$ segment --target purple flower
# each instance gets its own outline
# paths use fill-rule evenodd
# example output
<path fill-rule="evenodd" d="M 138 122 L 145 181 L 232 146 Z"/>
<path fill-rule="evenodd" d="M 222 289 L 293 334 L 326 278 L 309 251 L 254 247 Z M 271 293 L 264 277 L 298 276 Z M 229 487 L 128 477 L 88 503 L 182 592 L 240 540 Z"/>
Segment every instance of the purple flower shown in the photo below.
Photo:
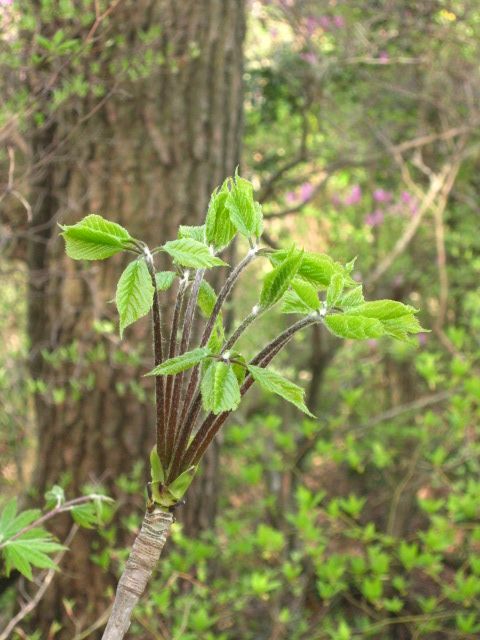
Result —
<path fill-rule="evenodd" d="M 383 190 L 385 189 L 378 188 L 380 189 L 376 189 L 373 193 L 373 199 L 377 202 L 383 203 L 391 201 L 392 195 L 390 192 Z"/>
<path fill-rule="evenodd" d="M 306 20 L 306 28 L 308 35 L 312 35 L 318 27 L 319 23 L 317 19 L 311 16 L 309 16 Z"/>
<path fill-rule="evenodd" d="M 389 56 L 387 52 L 385 51 L 381 51 L 378 57 L 378 60 L 383 64 L 387 64 L 389 60 Z"/>
<path fill-rule="evenodd" d="M 331 20 L 329 16 L 321 16 L 318 21 L 319 25 L 325 30 L 329 30 L 331 26 Z"/>
<path fill-rule="evenodd" d="M 409 192 L 405 191 L 404 190 L 401 194 L 400 198 L 402 203 L 407 204 L 411 202 L 412 198 L 411 194 Z"/>
<path fill-rule="evenodd" d="M 384 220 L 384 215 L 383 211 L 377 209 L 373 212 L 367 215 L 364 220 L 365 224 L 371 227 L 376 227 L 382 224 Z"/>
<path fill-rule="evenodd" d="M 314 191 L 314 187 L 311 183 L 307 182 L 303 183 L 300 187 L 300 199 L 304 202 L 310 199 L 313 195 Z"/>
<path fill-rule="evenodd" d="M 300 57 L 305 61 L 313 65 L 317 63 L 317 56 L 312 52 L 306 52 L 308 53 L 304 53 L 300 54 Z"/>
<path fill-rule="evenodd" d="M 428 337 L 426 333 L 419 333 L 417 336 L 418 343 L 423 346 L 424 345 L 426 344 Z"/>
<path fill-rule="evenodd" d="M 292 204 L 296 202 L 298 199 L 298 197 L 297 195 L 294 191 L 290 191 L 285 194 L 285 199 L 288 204 Z"/>
<path fill-rule="evenodd" d="M 358 184 L 353 186 L 351 190 L 349 195 L 346 197 L 344 201 L 345 205 L 354 205 L 358 204 L 361 200 L 362 195 L 362 191 L 360 185 L 359 186 Z"/>
<path fill-rule="evenodd" d="M 345 21 L 343 17 L 339 15 L 335 15 L 337 16 L 334 16 L 333 21 L 336 28 L 343 28 L 345 25 Z"/>
<path fill-rule="evenodd" d="M 11 6 L 13 4 L 13 0 L 0 0 L 0 6 Z"/>

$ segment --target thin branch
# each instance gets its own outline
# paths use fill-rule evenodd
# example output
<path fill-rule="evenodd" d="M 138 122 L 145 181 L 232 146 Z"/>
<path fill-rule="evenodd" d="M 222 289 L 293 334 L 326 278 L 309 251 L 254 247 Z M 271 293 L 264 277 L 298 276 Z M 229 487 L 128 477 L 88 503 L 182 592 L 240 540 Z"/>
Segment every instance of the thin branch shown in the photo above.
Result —
<path fill-rule="evenodd" d="M 40 586 L 32 599 L 25 605 L 19 611 L 10 621 L 0 634 L 0 640 L 6 640 L 15 629 L 20 622 L 35 609 L 45 594 L 55 575 L 57 569 L 49 569 L 46 573 L 42 581 Z M 70 545 L 79 528 L 78 525 L 73 525 L 64 543 L 67 548 Z M 59 563 L 68 549 L 64 549 L 53 558 L 55 565 Z"/>
<path fill-rule="evenodd" d="M 251 249 L 243 259 L 232 271 L 228 277 L 219 293 L 218 297 L 211 315 L 205 327 L 200 344 L 201 348 L 207 344 L 212 332 L 217 318 L 226 299 L 243 270 L 255 259 L 258 253 L 258 249 Z"/>
<path fill-rule="evenodd" d="M 169 349 L 168 357 L 171 358 L 175 357 L 176 353 L 178 326 L 183 304 L 184 296 L 188 283 L 188 272 L 186 272 L 184 278 L 180 281 L 177 294 L 176 302 L 171 325 Z M 171 435 L 170 431 L 174 428 L 172 417 L 172 406 L 173 386 L 174 376 L 169 374 L 166 378 L 166 399 L 165 403 L 166 419 L 166 438 L 167 444 L 171 439 Z M 168 461 L 170 453 L 167 448 L 166 456 Z"/>
<path fill-rule="evenodd" d="M 161 326 L 161 317 L 159 299 L 155 275 L 155 270 L 152 253 L 145 246 L 144 253 L 145 251 L 146 262 L 151 278 L 154 289 L 152 314 L 153 324 L 153 341 L 154 361 L 155 367 L 163 362 L 163 352 Z M 166 466 L 166 439 L 165 418 L 166 414 L 165 399 L 165 389 L 163 376 L 155 376 L 155 383 L 156 424 L 156 444 L 157 452 L 163 465 Z"/>
<path fill-rule="evenodd" d="M 426 212 L 430 209 L 445 181 L 446 175 L 451 167 L 447 164 L 440 173 L 431 182 L 430 187 L 422 202 L 420 207 L 415 216 L 407 226 L 403 234 L 397 241 L 395 245 L 388 255 L 382 260 L 374 271 L 366 281 L 367 284 L 371 285 L 378 281 L 391 266 L 398 257 L 403 253 L 414 237 Z"/>
<path fill-rule="evenodd" d="M 0 545 L 0 549 L 6 546 L 10 542 L 20 537 L 29 531 L 42 525 L 57 515 L 71 511 L 75 507 L 97 499 L 112 502 L 112 499 L 106 496 L 98 494 L 91 494 L 87 496 L 82 496 L 68 501 L 62 504 L 57 505 L 55 508 L 49 511 L 5 540 Z"/>
<path fill-rule="evenodd" d="M 178 416 L 178 410 L 181 398 L 184 376 L 184 372 L 180 372 L 174 377 L 171 404 L 171 414 L 169 417 L 169 422 L 167 446 L 167 467 L 171 464 L 175 446 Z M 185 312 L 183 333 L 180 348 L 180 353 L 185 353 L 189 347 L 195 311 L 196 306 L 201 283 L 203 279 L 205 270 L 200 268 L 196 273 Z"/>
<path fill-rule="evenodd" d="M 259 310 L 255 308 L 247 315 L 234 332 L 231 336 L 225 343 L 222 348 L 220 353 L 223 354 L 232 348 L 241 336 L 256 319 L 261 315 Z"/>
<path fill-rule="evenodd" d="M 180 468 L 182 470 L 187 469 L 190 465 L 198 463 L 211 442 L 231 412 L 227 411 L 216 416 L 210 413 L 205 419 L 185 453 Z M 300 330 L 318 321 L 318 318 L 309 317 L 303 319 L 292 325 L 276 338 L 269 343 L 264 349 L 251 360 L 250 364 L 265 367 L 269 365 L 272 360 L 286 345 L 295 334 Z M 242 397 L 247 392 L 254 382 L 252 375 L 247 376 L 240 390 Z"/>
<path fill-rule="evenodd" d="M 172 475 L 174 469 L 178 469 L 180 464 L 183 453 L 199 413 L 201 405 L 198 401 L 198 398 L 194 400 L 195 392 L 197 388 L 199 378 L 200 368 L 197 364 L 192 370 L 186 392 L 179 423 L 179 428 L 175 440 L 172 457 L 171 474 L 171 479 L 175 479 Z M 258 251 L 256 248 L 249 251 L 243 259 L 232 271 L 226 280 L 219 293 L 211 315 L 205 327 L 200 343 L 201 348 L 206 346 L 211 335 L 217 318 L 226 299 L 230 293 L 239 277 L 243 271 L 258 255 Z"/>

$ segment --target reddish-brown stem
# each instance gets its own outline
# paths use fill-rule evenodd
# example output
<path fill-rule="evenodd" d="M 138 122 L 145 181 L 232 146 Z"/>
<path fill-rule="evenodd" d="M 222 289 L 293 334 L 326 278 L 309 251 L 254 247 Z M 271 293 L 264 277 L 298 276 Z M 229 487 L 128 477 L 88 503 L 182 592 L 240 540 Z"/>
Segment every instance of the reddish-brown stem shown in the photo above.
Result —
<path fill-rule="evenodd" d="M 171 410 L 169 419 L 168 440 L 166 447 L 167 453 L 167 469 L 170 465 L 176 437 L 178 412 L 178 407 L 180 402 L 184 376 L 184 372 L 180 372 L 174 377 L 171 401 Z M 200 268 L 196 273 L 191 292 L 188 301 L 184 319 L 184 324 L 180 349 L 180 353 L 185 353 L 189 347 L 195 311 L 200 287 L 205 270 Z"/>
<path fill-rule="evenodd" d="M 185 278 L 181 280 L 178 289 L 176 301 L 171 326 L 168 357 L 171 358 L 175 357 L 176 353 L 178 325 L 183 303 L 184 296 L 188 283 L 188 273 Z M 171 431 L 173 427 L 172 414 L 172 396 L 174 375 L 168 375 L 166 378 L 166 396 L 165 407 L 166 435 L 167 447 L 172 438 Z M 167 460 L 170 458 L 171 452 L 167 449 L 166 454 Z"/>
<path fill-rule="evenodd" d="M 156 367 L 163 361 L 163 353 L 161 327 L 161 319 L 159 299 L 156 283 L 155 274 L 155 269 L 152 255 L 146 246 L 144 250 L 146 262 L 151 278 L 154 289 L 152 314 L 153 322 L 153 341 L 154 361 Z M 163 465 L 166 465 L 166 442 L 165 419 L 165 394 L 164 381 L 162 376 L 155 376 L 155 383 L 156 423 L 157 452 Z"/>
<path fill-rule="evenodd" d="M 211 335 L 217 318 L 225 301 L 243 270 L 254 260 L 257 255 L 257 251 L 252 249 L 232 271 L 225 282 L 220 291 L 211 315 L 206 325 L 201 339 L 200 346 L 202 347 L 206 346 Z M 192 429 L 194 422 L 192 424 L 187 416 L 191 415 L 191 408 L 198 382 L 200 370 L 199 366 L 195 366 L 192 370 L 186 392 L 179 423 L 180 427 L 179 440 L 184 448 Z M 182 453 L 182 449 L 177 445 L 175 446 L 174 463 L 175 467 L 179 464 Z M 195 418 L 199 415 L 197 410 Z"/>
<path fill-rule="evenodd" d="M 215 436 L 218 432 L 231 412 L 224 412 L 218 415 L 209 414 L 205 419 L 184 455 L 179 466 L 179 471 L 182 471 L 198 463 Z M 251 360 L 250 364 L 266 367 L 278 353 L 290 340 L 296 332 L 318 321 L 318 318 L 309 317 L 299 321 L 287 329 L 269 344 Z M 252 375 L 247 376 L 241 388 L 242 396 L 247 392 L 254 382 Z M 194 406 L 199 400 L 199 396 L 197 396 Z"/>

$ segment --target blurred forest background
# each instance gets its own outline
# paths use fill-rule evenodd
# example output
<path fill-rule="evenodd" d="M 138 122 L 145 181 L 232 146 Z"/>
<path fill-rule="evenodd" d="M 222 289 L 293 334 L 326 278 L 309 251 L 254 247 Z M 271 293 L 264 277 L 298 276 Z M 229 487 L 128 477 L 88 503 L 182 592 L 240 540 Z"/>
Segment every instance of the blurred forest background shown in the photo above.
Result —
<path fill-rule="evenodd" d="M 72 530 L 71 520 L 54 519 L 50 528 L 61 540 L 74 539 L 43 599 L 10 637 L 34 640 L 98 638 L 119 571 L 145 506 L 146 457 L 154 441 L 151 380 L 141 376 L 150 366 L 148 321 L 139 323 L 120 343 L 111 300 L 119 270 L 118 260 L 88 266 L 66 259 L 56 223 L 71 224 L 92 211 L 127 225 L 133 234 L 155 244 L 173 238 L 178 224 L 195 224 L 204 216 L 211 191 L 238 166 L 254 184 L 266 217 L 265 243 L 284 248 L 292 241 L 346 263 L 356 256 L 355 277 L 364 282 L 368 297 L 390 297 L 420 308 L 422 325 L 429 328 L 414 345 L 371 340 L 364 343 L 340 342 L 315 325 L 279 358 L 279 365 L 305 386 L 316 421 L 257 391 L 226 428 L 192 487 L 164 559 L 132 626 L 130 638 L 173 640 L 252 640 L 451 639 L 480 637 L 479 380 L 480 332 L 480 6 L 477 0 L 28 0 L 0 0 L 0 282 L 0 476 L 1 504 L 15 494 L 23 506 L 43 504 L 43 494 L 55 483 L 71 498 L 93 489 L 116 497 L 100 528 Z M 0 583 L 0 632 L 41 583 L 41 570 L 35 586 L 14 574 Z M 229 325 L 254 305 L 253 268 L 230 311 Z M 258 343 L 280 331 L 286 318 L 278 315 L 278 326 L 258 322 Z"/>

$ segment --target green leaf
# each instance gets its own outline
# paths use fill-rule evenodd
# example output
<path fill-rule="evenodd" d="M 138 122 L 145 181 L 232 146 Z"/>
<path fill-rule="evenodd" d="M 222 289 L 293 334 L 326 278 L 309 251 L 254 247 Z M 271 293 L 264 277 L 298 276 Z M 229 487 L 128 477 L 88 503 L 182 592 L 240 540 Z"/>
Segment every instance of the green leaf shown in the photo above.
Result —
<path fill-rule="evenodd" d="M 357 284 L 346 272 L 344 267 L 325 254 L 320 254 L 309 252 L 304 252 L 302 261 L 298 270 L 298 275 L 306 280 L 310 283 L 317 286 L 328 287 L 332 277 L 336 272 L 344 276 L 346 285 L 355 285 Z M 279 250 L 269 254 L 270 260 L 276 265 L 286 258 L 287 250 Z"/>
<path fill-rule="evenodd" d="M 281 263 L 265 276 L 260 297 L 260 305 L 265 308 L 272 306 L 282 297 L 288 288 L 291 282 L 297 273 L 303 257 L 303 252 L 292 248 L 285 258 Z"/>
<path fill-rule="evenodd" d="M 355 316 L 346 314 L 330 315 L 326 316 L 324 321 L 329 330 L 338 337 L 360 340 L 372 338 L 377 338 L 385 334 L 384 328 L 381 322 L 377 319 L 360 316 Z"/>
<path fill-rule="evenodd" d="M 33 580 L 32 568 L 30 564 L 19 550 L 13 545 L 8 545 L 2 549 L 5 560 L 5 572 L 8 578 L 13 568 L 17 570 L 29 580 Z"/>
<path fill-rule="evenodd" d="M 108 503 L 113 501 L 104 496 L 101 498 L 97 496 L 90 502 L 74 507 L 71 511 L 72 517 L 76 523 L 85 528 L 93 528 L 101 526 L 111 517 L 112 512 L 111 505 Z"/>
<path fill-rule="evenodd" d="M 221 249 L 229 245 L 237 233 L 237 227 L 231 222 L 229 210 L 226 206 L 226 201 L 229 196 L 228 181 L 225 181 L 220 190 L 216 189 L 211 196 L 206 219 L 206 237 L 207 243 L 213 245 L 216 249 Z"/>
<path fill-rule="evenodd" d="M 0 534 L 1 538 L 6 539 L 10 535 L 10 529 L 11 525 L 15 518 L 17 510 L 17 498 L 15 497 L 8 501 L 2 511 L 0 518 Z"/>
<path fill-rule="evenodd" d="M 57 485 L 53 485 L 52 488 L 47 491 L 44 495 L 46 502 L 48 506 L 53 507 L 63 504 L 65 501 L 65 494 L 64 490 L 61 486 Z"/>
<path fill-rule="evenodd" d="M 161 462 L 159 457 L 155 445 L 151 451 L 150 455 L 151 473 L 151 478 L 152 482 L 156 482 L 165 483 L 165 473 Z"/>
<path fill-rule="evenodd" d="M 202 379 L 201 388 L 202 399 L 204 408 L 207 412 L 212 412 L 216 415 L 225 411 L 229 411 L 234 409 L 239 405 L 241 397 L 239 385 L 235 373 L 230 365 L 225 362 L 219 361 L 210 366 L 206 371 Z"/>
<path fill-rule="evenodd" d="M 358 285 L 352 289 L 342 295 L 337 305 L 343 309 L 349 309 L 352 307 L 356 307 L 361 304 L 365 302 L 363 294 L 363 290 L 362 285 Z"/>
<path fill-rule="evenodd" d="M 219 354 L 225 340 L 225 333 L 223 323 L 223 319 L 220 313 L 215 322 L 214 328 L 207 344 L 208 348 L 212 354 Z M 211 361 L 204 361 L 204 364 L 211 363 Z"/>
<path fill-rule="evenodd" d="M 122 336 L 125 328 L 149 312 L 153 304 L 153 299 L 154 289 L 145 259 L 138 259 L 128 265 L 122 274 L 117 285 L 116 296 L 116 303 L 120 318 L 120 335 Z"/>
<path fill-rule="evenodd" d="M 404 315 L 415 313 L 418 311 L 415 308 L 397 301 L 389 300 L 377 300 L 375 301 L 366 302 L 356 307 L 348 313 L 353 314 L 360 315 L 371 318 L 376 318 L 380 320 L 388 320 L 398 318 Z"/>
<path fill-rule="evenodd" d="M 177 500 L 175 501 L 180 501 L 185 493 L 189 487 L 196 473 L 197 467 L 193 466 L 186 470 L 175 479 L 168 487 L 169 490 L 173 496 Z"/>
<path fill-rule="evenodd" d="M 218 266 L 225 266 L 227 263 L 212 254 L 210 250 L 206 245 L 191 238 L 183 238 L 181 239 L 167 242 L 162 248 L 165 251 L 181 266 L 198 269 L 203 268 L 208 268 Z"/>
<path fill-rule="evenodd" d="M 66 244 L 66 253 L 71 258 L 81 260 L 88 260 L 105 259 L 125 249 L 132 239 L 128 231 L 118 224 L 106 220 L 101 216 L 94 214 L 87 216 L 75 225 L 61 225 L 62 235 Z"/>
<path fill-rule="evenodd" d="M 266 391 L 274 393 L 295 405 L 295 406 L 314 419 L 315 417 L 306 406 L 304 400 L 305 391 L 300 387 L 285 378 L 276 372 L 252 365 L 248 365 L 248 370 L 256 382 Z"/>
<path fill-rule="evenodd" d="M 198 364 L 210 354 L 210 351 L 208 347 L 202 347 L 184 353 L 178 356 L 166 360 L 162 363 L 146 374 L 147 376 L 154 375 L 174 375 L 190 368 Z"/>
<path fill-rule="evenodd" d="M 231 365 L 237 379 L 239 385 L 241 386 L 246 376 L 247 370 L 247 362 L 243 355 L 240 352 L 234 351 L 229 355 L 231 359 L 239 362 L 232 362 Z"/>
<path fill-rule="evenodd" d="M 192 226 L 180 225 L 178 233 L 178 239 L 190 238 L 205 245 L 205 225 L 197 226 Z"/>
<path fill-rule="evenodd" d="M 155 273 L 156 287 L 158 291 L 165 291 L 169 289 L 172 285 L 176 277 L 176 273 L 172 271 L 163 271 Z"/>
<path fill-rule="evenodd" d="M 382 321 L 386 335 L 388 335 L 402 341 L 408 341 L 408 334 L 415 334 L 426 331 L 420 324 L 417 318 L 412 314 L 407 314 L 397 318 L 393 318 Z"/>
<path fill-rule="evenodd" d="M 199 291 L 197 302 L 198 306 L 205 317 L 208 318 L 210 317 L 212 313 L 217 300 L 217 296 L 214 290 L 210 284 L 206 281 L 202 280 Z"/>
<path fill-rule="evenodd" d="M 328 286 L 326 298 L 327 307 L 334 307 L 339 299 L 343 291 L 345 283 L 345 280 L 342 274 L 338 273 L 334 273 L 332 276 L 329 286 Z"/>
<path fill-rule="evenodd" d="M 225 201 L 225 205 L 230 214 L 230 220 L 240 233 L 247 237 L 256 236 L 261 225 L 261 211 L 256 205 L 253 196 L 253 184 L 237 175 L 231 183 L 231 189 Z"/>
<path fill-rule="evenodd" d="M 287 290 L 282 299 L 282 307 L 281 309 L 282 313 L 291 314 L 310 314 L 312 310 L 300 297 L 294 290 Z"/>
<path fill-rule="evenodd" d="M 353 270 L 357 259 L 357 256 L 355 257 L 345 265 L 345 268 L 346 272 L 350 274 Z"/>
<path fill-rule="evenodd" d="M 15 535 L 25 527 L 29 525 L 41 516 L 41 511 L 38 509 L 33 509 L 25 510 L 17 514 L 17 499 L 13 498 L 5 505 L 0 518 L 0 542 L 1 542 Z"/>
<path fill-rule="evenodd" d="M 291 284 L 292 288 L 304 304 L 312 311 L 319 310 L 321 305 L 316 287 L 308 282 L 300 278 L 294 278 Z"/>
<path fill-rule="evenodd" d="M 14 567 L 30 580 L 32 580 L 32 566 L 39 568 L 57 569 L 57 565 L 48 555 L 65 549 L 64 546 L 56 542 L 52 536 L 44 529 L 38 528 L 28 532 L 14 540 L 9 540 L 2 549 L 5 559 L 7 576 Z"/>

